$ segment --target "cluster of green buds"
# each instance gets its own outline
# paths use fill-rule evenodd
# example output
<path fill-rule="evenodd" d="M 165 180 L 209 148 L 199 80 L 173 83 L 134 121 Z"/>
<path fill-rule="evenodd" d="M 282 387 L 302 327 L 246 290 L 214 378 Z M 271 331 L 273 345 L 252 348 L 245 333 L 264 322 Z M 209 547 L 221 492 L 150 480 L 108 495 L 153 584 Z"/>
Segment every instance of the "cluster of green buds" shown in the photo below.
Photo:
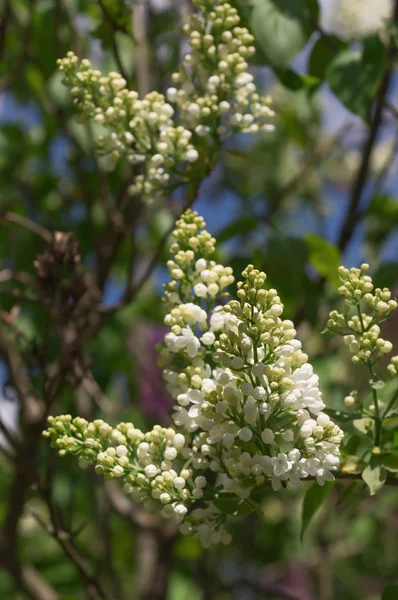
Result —
<path fill-rule="evenodd" d="M 193 451 L 188 447 L 186 437 L 172 428 L 164 428 L 156 424 L 151 432 L 144 433 L 131 423 L 120 423 L 114 428 L 102 420 L 91 422 L 79 417 L 73 418 L 69 415 L 49 417 L 49 428 L 42 434 L 51 440 L 53 446 L 63 456 L 70 454 L 78 457 L 80 466 L 85 469 L 90 465 L 94 465 L 96 473 L 108 479 L 117 479 L 122 481 L 124 491 L 136 501 L 141 502 L 148 511 L 159 511 L 164 518 L 172 518 L 177 522 L 182 521 L 188 511 L 190 504 L 200 498 L 207 481 L 204 476 L 193 477 L 193 470 L 189 466 Z"/>
<path fill-rule="evenodd" d="M 361 363 L 367 365 L 376 363 L 382 355 L 392 352 L 392 346 L 391 342 L 382 338 L 380 324 L 391 316 L 397 305 L 396 300 L 392 299 L 389 288 L 375 289 L 371 277 L 367 273 L 369 265 L 365 263 L 359 268 L 353 268 L 339 267 L 339 275 L 342 283 L 338 291 L 345 299 L 344 309 L 342 313 L 335 310 L 330 313 L 330 317 L 327 325 L 328 329 L 344 337 L 344 341 L 352 354 L 352 361 L 356 364 Z"/>
<path fill-rule="evenodd" d="M 331 312 L 327 327 L 331 331 L 343 337 L 345 343 L 352 354 L 353 363 L 365 366 L 369 375 L 369 385 L 371 389 L 371 398 L 370 405 L 365 399 L 361 399 L 358 391 L 354 390 L 345 398 L 345 404 L 348 409 L 354 409 L 357 415 L 365 417 L 363 423 L 374 445 L 374 452 L 380 453 L 380 445 L 391 450 L 391 436 L 389 431 L 385 429 L 385 422 L 390 416 L 398 398 L 398 390 L 388 399 L 388 390 L 381 373 L 376 372 L 376 366 L 386 354 L 390 353 L 393 349 L 392 343 L 381 336 L 382 330 L 382 323 L 388 319 L 397 308 L 397 301 L 391 297 L 391 291 L 387 288 L 375 288 L 372 279 L 367 273 L 369 269 L 369 265 L 365 263 L 359 268 L 348 269 L 344 267 L 339 267 L 339 274 L 342 284 L 338 291 L 345 299 L 343 311 L 339 312 L 335 310 Z M 390 375 L 394 377 L 398 374 L 398 356 L 393 356 L 387 368 Z M 370 458 L 369 470 L 376 459 L 372 454 Z M 366 482 L 366 468 L 363 475 Z"/>
<path fill-rule="evenodd" d="M 268 121 L 274 115 L 269 106 L 270 99 L 259 96 L 246 60 L 254 53 L 253 38 L 246 29 L 241 27 L 238 13 L 229 3 L 217 0 L 197 1 L 201 12 L 193 15 L 185 30 L 190 36 L 191 53 L 186 54 L 179 72 L 172 76 L 175 87 L 168 88 L 166 97 L 154 90 L 141 99 L 137 92 L 128 89 L 126 80 L 116 71 L 104 75 L 93 67 L 88 59 L 80 60 L 72 51 L 57 62 L 64 76 L 63 83 L 70 88 L 73 99 L 82 120 L 91 120 L 104 128 L 104 134 L 97 139 L 97 150 L 107 156 L 109 168 L 113 168 L 122 157 L 137 168 L 128 192 L 133 196 L 140 196 L 148 205 L 160 201 L 179 186 L 201 181 L 215 164 L 222 144 L 228 136 L 234 133 L 267 131 L 274 130 Z"/>
<path fill-rule="evenodd" d="M 234 132 L 247 132 L 272 131 L 273 127 L 268 121 L 274 114 L 270 107 L 271 101 L 270 97 L 261 97 L 257 92 L 253 76 L 248 71 L 249 66 L 247 60 L 255 54 L 254 38 L 246 28 L 240 26 L 240 19 L 237 9 L 227 2 L 218 0 L 193 0 L 202 12 L 193 15 L 189 23 L 184 28 L 184 32 L 189 35 L 191 50 L 185 57 L 179 71 L 172 76 L 173 81 L 179 88 L 169 88 L 167 95 L 169 101 L 176 103 L 181 113 L 181 122 L 201 137 L 208 138 L 209 144 L 215 131 L 218 136 L 225 136 Z"/>

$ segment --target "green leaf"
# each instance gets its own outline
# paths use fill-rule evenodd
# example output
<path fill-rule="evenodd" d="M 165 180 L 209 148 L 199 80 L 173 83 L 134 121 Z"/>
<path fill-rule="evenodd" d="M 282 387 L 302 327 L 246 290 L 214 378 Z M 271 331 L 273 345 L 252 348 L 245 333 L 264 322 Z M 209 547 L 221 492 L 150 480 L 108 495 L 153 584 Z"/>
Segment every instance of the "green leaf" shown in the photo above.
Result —
<path fill-rule="evenodd" d="M 46 82 L 42 73 L 39 68 L 32 64 L 28 64 L 25 69 L 25 75 L 28 82 L 34 95 L 38 97 L 41 101 L 45 102 L 46 100 L 45 90 L 46 86 Z"/>
<path fill-rule="evenodd" d="M 310 23 L 309 6 L 306 0 L 251 0 L 252 11 L 250 17 L 250 27 L 260 48 L 269 62 L 275 67 L 287 68 L 293 59 L 304 46 L 312 33 L 313 29 Z"/>
<path fill-rule="evenodd" d="M 305 533 L 313 517 L 323 503 L 330 492 L 334 485 L 334 482 L 326 482 L 324 486 L 320 486 L 315 482 L 308 490 L 305 495 L 303 503 L 302 515 L 301 540 L 302 541 Z"/>
<path fill-rule="evenodd" d="M 387 585 L 384 589 L 382 595 L 381 600 L 397 600 L 398 596 L 398 585 L 392 584 L 391 585 Z"/>
<path fill-rule="evenodd" d="M 333 420 L 340 422 L 348 422 L 363 418 L 361 417 L 363 416 L 359 413 L 350 413 L 338 410 L 327 408 L 326 408 L 322 411 L 324 412 L 333 418 Z"/>
<path fill-rule="evenodd" d="M 340 254 L 337 248 L 319 236 L 307 234 L 304 239 L 310 251 L 309 262 L 318 272 L 321 275 L 330 281 L 335 285 L 339 285 L 340 281 L 338 275 L 338 268 L 340 264 Z"/>
<path fill-rule="evenodd" d="M 274 68 L 274 72 L 282 84 L 289 89 L 294 91 L 298 91 L 304 88 L 308 88 L 310 89 L 316 87 L 321 81 L 320 79 L 311 75 L 302 74 L 296 73 L 293 69 L 289 68 L 284 69 Z"/>
<path fill-rule="evenodd" d="M 345 47 L 345 44 L 336 36 L 331 35 L 329 36 L 322 36 L 318 39 L 313 48 L 309 59 L 308 70 L 309 75 L 310 75 L 321 80 L 325 79 L 327 69 L 338 53 L 342 51 Z"/>
<path fill-rule="evenodd" d="M 237 235 L 249 233 L 256 229 L 259 223 L 257 218 L 253 216 L 245 216 L 236 220 L 222 230 L 218 233 L 217 238 L 218 242 L 224 242 L 233 237 Z"/>
<path fill-rule="evenodd" d="M 373 460 L 373 456 L 371 463 L 366 467 L 362 473 L 362 478 L 369 488 L 371 496 L 375 495 L 378 490 L 384 485 L 386 478 L 386 470 L 376 463 L 376 460 Z"/>
<path fill-rule="evenodd" d="M 389 471 L 396 473 L 398 472 L 398 454 L 396 453 L 392 453 L 388 454 L 384 454 L 379 456 L 378 458 L 382 467 Z"/>
<path fill-rule="evenodd" d="M 388 220 L 391 224 L 391 220 L 394 224 L 398 224 L 398 198 L 394 197 L 376 195 L 372 199 L 367 211 L 368 216 L 374 216 L 378 218 L 382 218 Z"/>
<path fill-rule="evenodd" d="M 326 78 L 332 90 L 339 99 L 347 108 L 368 122 L 372 105 L 383 75 L 385 66 L 385 48 L 378 36 L 373 36 L 365 40 L 363 51 L 348 49 L 339 53 L 329 66 L 326 73 Z"/>

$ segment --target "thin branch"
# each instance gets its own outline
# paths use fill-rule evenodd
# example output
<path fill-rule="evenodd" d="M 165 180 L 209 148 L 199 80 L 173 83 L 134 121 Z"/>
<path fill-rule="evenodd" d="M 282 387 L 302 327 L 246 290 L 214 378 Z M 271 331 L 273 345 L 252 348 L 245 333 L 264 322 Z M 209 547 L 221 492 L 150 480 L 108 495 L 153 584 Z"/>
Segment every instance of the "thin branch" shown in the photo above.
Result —
<path fill-rule="evenodd" d="M 20 292 L 19 290 L 0 290 L 0 296 L 8 297 L 14 300 L 19 303 L 25 302 L 25 303 L 38 305 L 49 304 L 42 299 L 37 297 L 29 296 Z"/>
<path fill-rule="evenodd" d="M 7 547 L 2 544 L 0 539 L 0 564 L 7 570 L 19 589 L 26 594 L 26 597 L 32 600 L 61 600 L 56 592 L 39 574 L 33 566 L 28 564 L 20 564 L 13 554 L 9 554 Z"/>
<path fill-rule="evenodd" d="M 18 393 L 23 413 L 27 418 L 27 422 L 36 422 L 41 414 L 41 406 L 34 394 L 32 384 L 27 374 L 24 361 L 16 346 L 9 341 L 5 333 L 3 325 L 0 318 L 0 353 L 2 353 L 7 363 L 14 386 Z"/>
<path fill-rule="evenodd" d="M 331 153 L 347 134 L 351 131 L 354 126 L 353 122 L 348 124 L 345 124 L 333 135 L 329 138 L 320 142 L 307 157 L 300 171 L 289 180 L 281 189 L 278 194 L 278 199 L 279 203 L 292 194 L 297 192 L 308 180 L 308 176 L 314 168 L 322 162 Z"/>
<path fill-rule="evenodd" d="M 52 233 L 39 224 L 32 221 L 22 216 L 12 212 L 8 211 L 1 215 L 0 213 L 0 223 L 9 224 L 16 224 L 28 230 L 42 238 L 45 242 L 50 243 L 53 239 Z"/>
<path fill-rule="evenodd" d="M 105 19 L 114 30 L 117 31 L 119 30 L 127 35 L 131 35 L 130 34 L 127 28 L 120 23 L 117 22 L 113 17 L 113 16 L 106 6 L 103 0 L 98 0 L 98 4 L 99 4 L 103 13 Z"/>
<path fill-rule="evenodd" d="M 360 473 L 351 474 L 338 472 L 334 472 L 335 479 L 343 481 L 361 481 L 365 484 L 362 478 L 362 474 Z M 385 482 L 385 485 L 398 486 L 398 477 L 388 476 Z M 316 476 L 309 476 L 302 481 L 316 481 Z"/>
<path fill-rule="evenodd" d="M 384 102 L 384 104 L 385 108 L 389 110 L 394 117 L 398 120 L 398 108 L 393 104 L 386 99 Z"/>
<path fill-rule="evenodd" d="M 150 80 L 150 70 L 148 44 L 147 37 L 146 24 L 147 10 L 144 4 L 133 4 L 132 9 L 132 26 L 136 45 L 135 52 L 135 58 L 137 85 L 138 92 L 141 98 L 145 96 L 150 90 L 151 85 Z"/>
<path fill-rule="evenodd" d="M 352 190 L 350 203 L 341 229 L 339 239 L 337 244 L 340 251 L 344 251 L 351 239 L 359 223 L 364 215 L 360 208 L 363 193 L 367 183 L 372 154 L 383 120 L 383 112 L 387 95 L 391 84 L 393 72 L 393 67 L 392 60 L 396 50 L 392 44 L 387 52 L 389 65 L 383 77 L 376 100 L 376 104 L 373 117 L 371 121 L 369 133 L 364 145 L 362 155 L 362 160 L 357 173 Z M 396 23 L 398 20 L 398 0 L 396 0 L 395 5 L 393 18 Z"/>
<path fill-rule="evenodd" d="M 163 235 L 159 241 L 154 253 L 147 266 L 140 278 L 135 284 L 131 278 L 133 274 L 130 272 L 123 298 L 118 302 L 110 306 L 100 305 L 99 310 L 102 315 L 111 315 L 128 305 L 137 295 L 150 277 L 156 266 L 168 239 L 175 227 L 174 218 L 173 220 L 173 224 Z M 184 212 L 193 205 L 197 197 L 201 182 L 199 181 L 194 183 L 188 197 L 182 212 Z"/>
<path fill-rule="evenodd" d="M 115 60 L 116 63 L 120 73 L 125 80 L 128 81 L 129 77 L 123 65 L 123 64 L 119 50 L 115 33 L 113 33 L 111 41 L 112 49 Z"/>
<path fill-rule="evenodd" d="M 301 595 L 294 591 L 286 589 L 285 587 L 272 583 L 268 583 L 260 579 L 254 580 L 248 578 L 244 578 L 238 581 L 234 581 L 232 584 L 223 584 L 217 587 L 218 592 L 235 590 L 237 588 L 249 588 L 258 594 L 264 596 L 265 593 L 268 598 L 268 595 L 276 596 L 281 599 L 286 600 L 307 600 Z"/>
<path fill-rule="evenodd" d="M 1 59 L 6 43 L 6 39 L 9 21 L 11 14 L 11 0 L 6 0 L 4 4 L 3 14 L 1 15 L 0 24 L 0 57 Z"/>
<path fill-rule="evenodd" d="M 34 514 L 35 518 L 41 525 L 59 544 L 66 555 L 76 568 L 83 582 L 88 593 L 93 600 L 106 600 L 107 597 L 99 582 L 95 577 L 86 563 L 75 543 L 72 535 L 65 526 L 62 515 L 58 507 L 53 500 L 51 483 L 47 481 L 45 486 L 39 488 L 42 497 L 48 508 L 51 522 L 50 528 L 38 515 Z"/>
<path fill-rule="evenodd" d="M 155 530 L 158 529 L 160 524 L 164 524 L 160 516 L 155 515 L 151 515 L 144 510 L 138 505 L 133 503 L 121 490 L 119 486 L 115 481 L 105 480 L 104 483 L 106 492 L 112 506 L 118 513 L 136 526 L 143 529 Z"/>
<path fill-rule="evenodd" d="M 19 442 L 18 438 L 16 438 L 14 434 L 10 432 L 8 428 L 5 424 L 1 418 L 0 419 L 0 431 L 4 436 L 10 445 L 16 451 L 19 447 Z M 10 458 L 12 458 L 12 455 L 10 455 Z"/>

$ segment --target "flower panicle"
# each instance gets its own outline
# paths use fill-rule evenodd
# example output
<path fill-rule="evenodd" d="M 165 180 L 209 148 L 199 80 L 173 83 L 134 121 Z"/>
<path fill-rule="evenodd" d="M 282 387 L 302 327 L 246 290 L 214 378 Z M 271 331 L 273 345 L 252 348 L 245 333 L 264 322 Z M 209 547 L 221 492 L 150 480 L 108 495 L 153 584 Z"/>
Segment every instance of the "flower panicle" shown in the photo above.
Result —
<path fill-rule="evenodd" d="M 248 132 L 253 133 L 272 131 L 274 127 L 270 122 L 274 114 L 270 107 L 271 99 L 259 95 L 247 61 L 254 54 L 253 37 L 246 28 L 241 27 L 238 12 L 227 2 L 197 2 L 200 12 L 193 15 L 183 31 L 189 36 L 190 50 L 185 56 L 178 72 L 172 75 L 173 86 L 168 89 L 165 96 L 153 90 L 141 99 L 136 91 L 128 89 L 128 82 L 118 73 L 113 71 L 105 75 L 93 67 L 88 59 L 79 60 L 73 52 L 68 52 L 65 58 L 57 61 L 65 84 L 69 89 L 82 121 L 93 120 L 101 129 L 97 142 L 97 151 L 106 157 L 111 170 L 122 158 L 138 168 L 128 189 L 131 196 L 138 196 L 149 205 L 157 203 L 180 186 L 203 179 L 216 162 L 222 145 L 227 138 L 236 133 Z"/>

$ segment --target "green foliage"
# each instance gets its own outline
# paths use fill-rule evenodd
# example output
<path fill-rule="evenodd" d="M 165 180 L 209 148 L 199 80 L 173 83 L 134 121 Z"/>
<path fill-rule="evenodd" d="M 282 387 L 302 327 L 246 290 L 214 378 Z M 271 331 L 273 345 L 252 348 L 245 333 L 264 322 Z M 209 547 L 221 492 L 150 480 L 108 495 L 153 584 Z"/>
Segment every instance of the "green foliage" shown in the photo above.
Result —
<path fill-rule="evenodd" d="M 302 541 L 307 528 L 316 513 L 325 501 L 334 486 L 334 482 L 326 482 L 322 488 L 315 482 L 307 491 L 304 497 L 302 511 L 301 528 L 301 532 L 300 536 Z"/>
<path fill-rule="evenodd" d="M 323 81 L 326 76 L 327 70 L 330 64 L 335 58 L 337 54 L 345 48 L 345 44 L 335 35 L 330 35 L 326 36 L 321 36 L 315 43 L 310 55 L 308 67 L 309 76 L 310 75 Z"/>
<path fill-rule="evenodd" d="M 303 47 L 309 38 L 313 29 L 311 25 L 309 3 L 305 0 L 251 0 L 250 24 L 258 45 L 271 65 L 277 68 L 287 68 L 291 61 Z"/>
<path fill-rule="evenodd" d="M 326 79 L 332 90 L 343 104 L 350 110 L 365 120 L 369 121 L 371 108 L 377 91 L 384 73 L 385 63 L 385 48 L 378 35 L 365 40 L 362 51 L 350 49 L 341 51 L 330 63 L 326 73 Z"/>
<path fill-rule="evenodd" d="M 371 496 L 375 495 L 378 490 L 383 486 L 386 480 L 387 475 L 385 471 L 379 464 L 374 464 L 379 461 L 372 460 L 370 464 L 366 466 L 366 467 L 362 473 L 362 477 L 365 482 L 369 488 Z"/>
<path fill-rule="evenodd" d="M 398 585 L 389 585 L 385 587 L 383 591 L 381 600 L 394 600 L 397 598 L 398 592 Z"/>
<path fill-rule="evenodd" d="M 321 275 L 335 285 L 339 283 L 338 274 L 338 268 L 340 264 L 340 255 L 337 248 L 322 238 L 311 234 L 304 237 L 309 249 L 309 262 L 318 272 Z"/>

